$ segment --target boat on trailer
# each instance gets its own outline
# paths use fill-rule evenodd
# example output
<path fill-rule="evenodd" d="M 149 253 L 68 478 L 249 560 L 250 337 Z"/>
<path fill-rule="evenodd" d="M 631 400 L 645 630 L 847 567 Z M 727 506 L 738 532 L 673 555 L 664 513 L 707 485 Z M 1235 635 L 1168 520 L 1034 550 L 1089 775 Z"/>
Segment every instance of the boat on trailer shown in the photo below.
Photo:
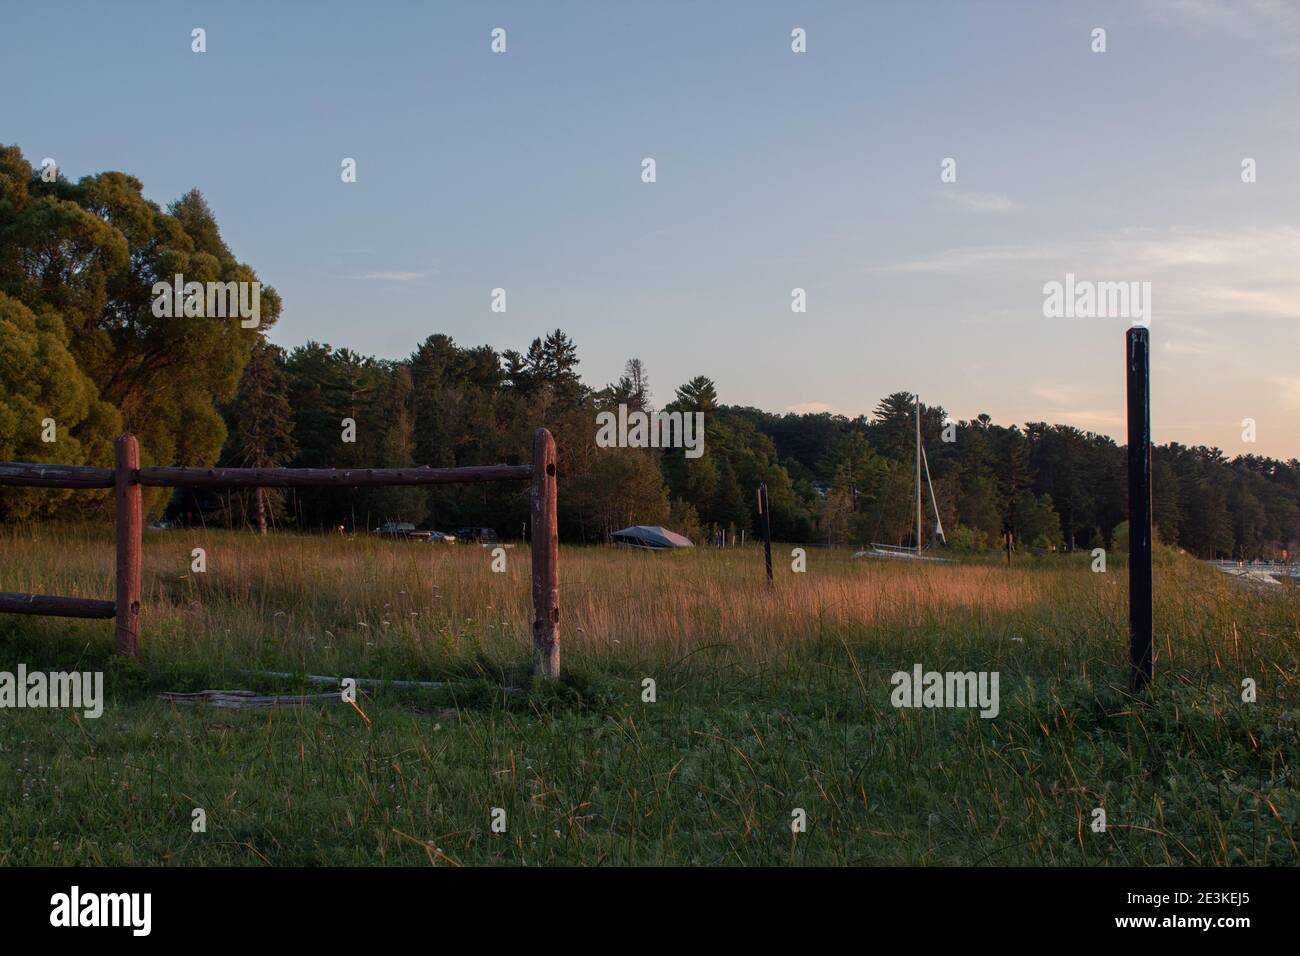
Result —
<path fill-rule="evenodd" d="M 949 559 L 919 554 L 913 549 L 896 546 L 882 545 L 873 543 L 870 549 L 860 551 L 853 553 L 852 558 L 875 558 L 942 563 L 952 563 Z"/>

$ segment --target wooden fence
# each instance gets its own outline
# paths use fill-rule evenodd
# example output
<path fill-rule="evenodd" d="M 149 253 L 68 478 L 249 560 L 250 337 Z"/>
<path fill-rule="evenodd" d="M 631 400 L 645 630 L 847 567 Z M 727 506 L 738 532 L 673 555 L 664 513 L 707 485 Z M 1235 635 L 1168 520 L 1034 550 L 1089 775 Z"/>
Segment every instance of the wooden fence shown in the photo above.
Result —
<path fill-rule="evenodd" d="M 116 515 L 115 599 L 111 601 L 55 596 L 0 592 L 0 612 L 86 618 L 116 618 L 115 650 L 134 657 L 140 645 L 142 509 L 141 487 L 207 488 L 308 487 L 362 487 L 482 482 L 532 479 L 531 518 L 534 670 L 551 678 L 559 675 L 559 594 L 556 447 L 551 433 L 543 427 L 535 432 L 531 465 L 341 470 L 331 469 L 140 467 L 138 439 L 126 434 L 115 441 L 115 468 L 0 462 L 0 485 L 82 489 L 114 488 Z"/>

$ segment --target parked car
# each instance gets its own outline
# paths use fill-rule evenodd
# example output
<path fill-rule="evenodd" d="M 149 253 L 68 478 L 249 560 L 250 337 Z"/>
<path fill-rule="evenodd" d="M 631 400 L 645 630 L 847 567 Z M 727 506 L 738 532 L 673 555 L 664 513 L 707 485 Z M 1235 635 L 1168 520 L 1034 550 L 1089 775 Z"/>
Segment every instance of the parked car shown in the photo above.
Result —
<path fill-rule="evenodd" d="M 432 543 L 455 543 L 457 539 L 454 534 L 446 532 L 432 531 L 429 535 L 428 541 Z"/>
<path fill-rule="evenodd" d="M 427 541 L 432 532 L 426 531 L 417 531 L 413 523 L 405 522 L 388 522 L 373 530 L 375 534 L 393 537 Z"/>
<path fill-rule="evenodd" d="M 499 539 L 494 529 L 481 527 L 468 527 L 458 529 L 455 534 L 457 540 L 476 543 L 482 545 L 494 545 L 498 543 Z"/>

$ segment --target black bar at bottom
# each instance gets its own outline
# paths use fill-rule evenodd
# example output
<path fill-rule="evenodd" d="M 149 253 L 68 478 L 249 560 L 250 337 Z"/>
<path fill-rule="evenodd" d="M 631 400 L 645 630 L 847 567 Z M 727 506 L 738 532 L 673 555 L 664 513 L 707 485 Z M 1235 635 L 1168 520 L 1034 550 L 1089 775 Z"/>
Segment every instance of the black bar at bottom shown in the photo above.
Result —
<path fill-rule="evenodd" d="M 79 927 L 99 894 L 149 893 L 148 936 L 184 944 L 203 937 L 232 943 L 257 937 L 264 945 L 287 941 L 298 947 L 316 942 L 337 947 L 340 929 L 404 939 L 406 925 L 435 892 L 441 908 L 481 923 L 500 918 L 500 893 L 525 894 L 543 883 L 584 904 L 570 915 L 587 930 L 618 929 L 619 907 L 629 892 L 663 885 L 666 869 L 551 869 L 543 875 L 533 868 L 463 870 L 440 866 L 418 872 L 408 867 L 356 869 L 334 865 L 318 868 L 80 868 L 0 869 L 0 915 L 10 944 L 48 933 L 67 938 L 75 892 Z M 966 868 L 933 866 L 829 871 L 821 868 L 731 868 L 728 883 L 747 898 L 757 891 L 805 891 L 811 883 L 870 899 L 880 926 L 916 935 L 928 945 L 959 940 L 964 946 L 981 933 L 1047 934 L 1072 940 L 1161 936 L 1175 940 L 1210 937 L 1216 950 L 1231 950 L 1261 930 L 1274 940 L 1292 928 L 1297 871 L 1284 868 L 983 868 L 979 880 Z M 712 867 L 678 868 L 671 876 L 676 891 L 706 895 L 717 879 Z M 787 926 L 739 920 L 710 928 L 725 938 L 761 933 L 767 939 Z M 88 929 L 83 939 L 132 941 L 135 930 L 119 917 L 116 925 Z M 322 900 L 348 898 L 348 912 L 336 920 L 315 917 Z M 239 906 L 225 907 L 194 904 L 240 892 Z M 144 907 L 118 901 L 116 914 L 134 913 L 142 925 Z M 797 920 L 786 931 L 795 937 Z"/>

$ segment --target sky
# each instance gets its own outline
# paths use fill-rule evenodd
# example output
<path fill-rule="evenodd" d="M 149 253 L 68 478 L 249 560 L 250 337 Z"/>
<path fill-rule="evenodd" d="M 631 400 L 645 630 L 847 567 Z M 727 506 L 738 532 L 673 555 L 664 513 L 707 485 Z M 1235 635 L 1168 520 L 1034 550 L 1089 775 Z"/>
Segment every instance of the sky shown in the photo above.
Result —
<path fill-rule="evenodd" d="M 1150 282 L 1153 439 L 1289 458 L 1300 450 L 1300 1 L 1132 0 L 1125 2 L 722 2 L 166 3 L 12 4 L 0 35 L 0 142 L 19 145 L 33 165 L 50 156 L 70 180 L 109 169 L 130 172 L 161 205 L 196 187 L 204 193 L 234 254 L 283 296 L 284 312 L 269 337 L 286 348 L 314 340 L 386 358 L 407 357 L 428 334 L 523 351 L 533 338 L 562 327 L 578 344 L 583 380 L 596 387 L 615 380 L 629 356 L 643 359 L 658 404 L 698 373 L 714 379 L 722 402 L 781 410 L 869 413 L 882 396 L 904 389 L 964 420 L 988 412 L 998 423 L 1061 422 L 1124 439 L 1124 316 L 1045 317 L 1044 284 L 1056 281 Z M 506 312 L 491 311 L 494 288 L 506 289 Z M 807 312 L 791 311 L 794 288 L 805 289 Z M 343 159 L 356 159 L 356 182 L 342 182 Z M 192 52 L 193 29 L 206 31 L 206 53 Z M 491 51 L 493 29 L 505 29 L 506 52 Z M 806 53 L 792 52 L 794 29 L 806 31 Z M 946 158 L 956 160 L 956 182 L 941 181 Z M 643 182 L 643 159 L 655 159 L 655 182 Z M 1243 182 L 1244 159 L 1254 159 L 1255 182 Z"/>

